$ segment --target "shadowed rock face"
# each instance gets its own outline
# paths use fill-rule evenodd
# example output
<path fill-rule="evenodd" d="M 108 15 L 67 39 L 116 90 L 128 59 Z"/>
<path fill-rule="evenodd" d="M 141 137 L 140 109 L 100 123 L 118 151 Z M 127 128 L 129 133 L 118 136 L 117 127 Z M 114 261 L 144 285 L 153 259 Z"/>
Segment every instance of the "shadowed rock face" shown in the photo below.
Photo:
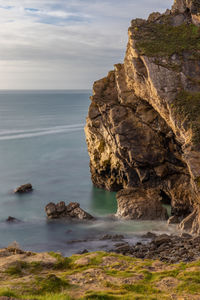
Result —
<path fill-rule="evenodd" d="M 172 213 L 176 220 L 182 221 L 181 227 L 189 229 L 196 233 L 200 233 L 199 213 L 200 191 L 200 56 L 200 29 L 197 25 L 199 1 L 192 1 L 176 0 L 171 11 L 167 10 L 164 14 L 155 13 L 151 14 L 148 20 L 138 19 L 132 21 L 128 32 L 129 38 L 124 63 L 115 65 L 114 71 L 109 72 L 108 76 L 94 83 L 92 101 L 90 106 L 85 130 L 90 158 L 90 165 L 92 181 L 98 187 L 116 191 L 133 188 L 137 190 L 139 194 L 150 189 L 155 189 L 157 196 L 151 200 L 160 201 L 159 193 L 171 199 Z M 127 206 L 134 207 L 135 198 L 128 197 Z M 138 217 L 134 210 L 128 209 L 130 216 Z M 123 216 L 118 206 L 118 216 Z M 187 216 L 187 227 L 183 222 Z M 145 203 L 141 200 L 141 206 Z"/>

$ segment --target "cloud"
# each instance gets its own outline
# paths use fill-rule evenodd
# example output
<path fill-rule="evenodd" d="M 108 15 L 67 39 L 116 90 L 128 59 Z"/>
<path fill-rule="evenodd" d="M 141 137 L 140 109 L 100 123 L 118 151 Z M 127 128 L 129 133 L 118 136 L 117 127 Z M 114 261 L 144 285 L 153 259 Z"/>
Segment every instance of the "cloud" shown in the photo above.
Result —
<path fill-rule="evenodd" d="M 164 1 L 160 0 L 142 0 L 139 2 L 136 0 L 101 0 L 41 0 L 1 0 L 0 13 L 0 35 L 1 39 L 0 56 L 1 77 L 0 84 L 1 89 L 7 88 L 11 89 L 22 88 L 90 88 L 93 81 L 105 75 L 109 69 L 113 68 L 113 64 L 122 61 L 124 56 L 127 39 L 127 30 L 131 19 L 138 17 L 147 17 L 150 12 L 155 11 L 163 11 L 172 4 L 171 0 Z"/>

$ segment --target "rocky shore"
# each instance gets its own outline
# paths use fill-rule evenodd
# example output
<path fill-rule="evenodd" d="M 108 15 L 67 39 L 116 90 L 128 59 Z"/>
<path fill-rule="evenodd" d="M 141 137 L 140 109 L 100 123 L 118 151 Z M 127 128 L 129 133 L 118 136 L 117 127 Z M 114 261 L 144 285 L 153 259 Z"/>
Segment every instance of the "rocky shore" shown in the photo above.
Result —
<path fill-rule="evenodd" d="M 187 234 L 183 234 L 181 237 L 177 236 L 164 234 L 157 236 L 151 233 L 149 233 L 143 237 L 151 239 L 146 243 L 137 243 L 136 245 L 132 246 L 125 242 L 121 242 L 116 244 L 114 249 L 110 250 L 125 255 L 129 255 L 137 258 L 148 259 L 160 260 L 164 262 L 172 263 L 185 262 L 195 261 L 200 259 L 200 237 L 193 237 Z"/>

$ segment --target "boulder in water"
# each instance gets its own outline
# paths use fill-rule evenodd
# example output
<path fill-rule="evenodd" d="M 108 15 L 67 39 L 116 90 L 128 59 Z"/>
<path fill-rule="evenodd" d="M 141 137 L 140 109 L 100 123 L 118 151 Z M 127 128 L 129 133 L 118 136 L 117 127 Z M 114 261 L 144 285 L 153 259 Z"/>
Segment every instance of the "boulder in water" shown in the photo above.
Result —
<path fill-rule="evenodd" d="M 22 222 L 20 220 L 14 217 L 10 216 L 6 219 L 6 222 L 11 223 L 17 223 Z"/>
<path fill-rule="evenodd" d="M 33 189 L 32 185 L 29 183 L 22 185 L 15 189 L 14 192 L 15 193 L 27 193 L 32 191 Z"/>
<path fill-rule="evenodd" d="M 76 202 L 72 202 L 67 205 L 63 201 L 56 204 L 51 202 L 45 207 L 45 211 L 49 219 L 60 219 L 64 218 L 71 219 L 90 220 L 94 219 L 94 217 L 80 208 L 80 204 Z"/>

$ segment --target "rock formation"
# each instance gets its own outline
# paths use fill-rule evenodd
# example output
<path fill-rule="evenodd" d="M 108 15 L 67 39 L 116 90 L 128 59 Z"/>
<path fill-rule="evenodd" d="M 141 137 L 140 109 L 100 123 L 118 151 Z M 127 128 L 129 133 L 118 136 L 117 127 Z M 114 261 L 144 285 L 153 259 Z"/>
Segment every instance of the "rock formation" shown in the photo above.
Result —
<path fill-rule="evenodd" d="M 157 189 L 143 189 L 133 188 L 131 189 L 123 189 L 117 193 L 118 205 L 118 210 L 116 215 L 121 218 L 129 219 L 150 220 L 167 220 L 168 216 L 166 208 L 162 207 L 161 198 L 156 190 Z"/>
<path fill-rule="evenodd" d="M 72 202 L 67 205 L 66 206 L 64 201 L 57 203 L 59 204 L 50 203 L 45 207 L 45 211 L 49 219 L 64 219 L 62 218 L 69 219 L 78 219 L 83 220 L 83 219 L 87 220 L 91 220 L 95 218 L 80 208 L 80 204 L 75 202 Z"/>
<path fill-rule="evenodd" d="M 15 193 L 26 193 L 34 191 L 33 190 L 33 188 L 31 184 L 29 183 L 22 185 L 15 189 L 14 192 Z"/>
<path fill-rule="evenodd" d="M 98 187 L 116 191 L 133 188 L 140 194 L 150 189 L 155 191 L 151 201 L 162 199 L 171 202 L 173 220 L 183 220 L 181 224 L 182 229 L 192 230 L 193 233 L 200 233 L 200 210 L 199 206 L 200 198 L 200 42 L 200 0 L 176 0 L 171 10 L 167 10 L 164 14 L 152 13 L 147 20 L 137 19 L 133 20 L 128 31 L 129 37 L 124 63 L 115 65 L 115 69 L 109 72 L 108 76 L 94 83 L 92 101 L 90 106 L 85 130 L 90 158 L 90 165 L 92 181 Z M 119 208 L 124 206 L 124 201 L 131 206 L 134 199 L 128 201 L 120 196 L 118 200 L 118 216 L 123 215 Z M 131 211 L 130 218 L 135 218 L 135 212 Z M 144 201 L 140 201 L 142 206 Z"/>
<path fill-rule="evenodd" d="M 10 216 L 6 219 L 6 222 L 11 223 L 19 223 L 22 222 L 18 219 L 14 217 Z"/>

